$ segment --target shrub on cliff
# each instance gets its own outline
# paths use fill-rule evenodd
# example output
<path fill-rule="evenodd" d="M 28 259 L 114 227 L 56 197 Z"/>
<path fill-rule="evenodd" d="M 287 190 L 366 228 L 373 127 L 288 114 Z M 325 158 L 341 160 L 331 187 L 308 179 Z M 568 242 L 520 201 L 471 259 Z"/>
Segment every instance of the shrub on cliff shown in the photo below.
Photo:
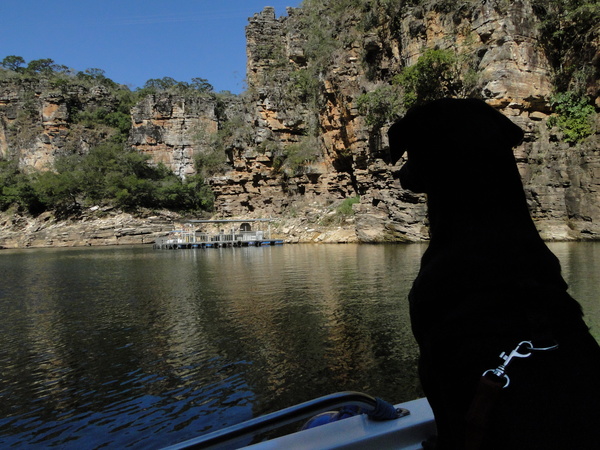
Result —
<path fill-rule="evenodd" d="M 403 103 L 400 89 L 394 85 L 383 85 L 369 92 L 362 94 L 357 98 L 356 102 L 359 113 L 364 116 L 368 126 L 373 129 L 380 128 L 385 124 L 391 122 L 399 116 L 405 109 Z"/>
<path fill-rule="evenodd" d="M 571 91 L 555 94 L 551 99 L 551 104 L 558 115 L 551 116 L 548 122 L 548 126 L 552 127 L 556 126 L 564 135 L 563 139 L 567 142 L 572 144 L 579 142 L 593 133 L 592 122 L 595 109 L 587 96 Z"/>
<path fill-rule="evenodd" d="M 303 136 L 298 142 L 286 145 L 277 151 L 273 159 L 273 168 L 277 171 L 283 171 L 289 175 L 295 175 L 301 173 L 306 166 L 316 161 L 320 153 L 320 148 L 318 138 L 311 136 Z"/>
<path fill-rule="evenodd" d="M 477 80 L 469 60 L 463 55 L 457 55 L 453 50 L 435 49 L 427 49 L 418 59 L 414 65 L 406 67 L 392 80 L 392 84 L 379 87 L 358 97 L 356 102 L 359 113 L 365 117 L 367 125 L 374 129 L 392 121 L 404 111 L 417 104 L 445 97 L 463 97 L 471 95 Z"/>
<path fill-rule="evenodd" d="M 597 81 L 600 75 L 600 66 L 597 62 L 598 42 L 600 38 L 600 3 L 596 0 L 533 0 L 534 10 L 540 19 L 541 42 L 553 68 L 555 93 L 551 99 L 551 104 L 556 114 L 548 122 L 549 127 L 555 126 L 563 133 L 565 141 L 573 144 L 579 142 L 593 133 L 592 118 L 596 111 L 593 105 L 593 101 L 588 94 L 592 90 L 597 89 Z"/>
<path fill-rule="evenodd" d="M 463 55 L 457 55 L 454 51 L 447 49 L 437 49 L 429 48 L 422 54 L 414 65 L 407 67 L 393 79 L 393 83 L 403 87 L 403 103 L 407 109 L 417 104 L 445 97 L 468 97 L 477 81 L 469 60 Z"/>
<path fill-rule="evenodd" d="M 541 42 L 555 71 L 555 84 L 558 92 L 565 92 L 574 88 L 573 84 L 582 73 L 586 73 L 590 79 L 597 79 L 600 70 L 600 66 L 594 63 L 597 52 L 598 39 L 600 39 L 600 3 L 596 0 L 533 0 L 534 11 L 540 19 Z"/>
<path fill-rule="evenodd" d="M 352 205 L 360 203 L 360 196 L 356 196 L 354 197 L 346 198 L 338 204 L 338 206 L 328 214 L 321 219 L 320 224 L 326 226 L 340 225 L 350 218 L 354 216 L 355 213 Z"/>

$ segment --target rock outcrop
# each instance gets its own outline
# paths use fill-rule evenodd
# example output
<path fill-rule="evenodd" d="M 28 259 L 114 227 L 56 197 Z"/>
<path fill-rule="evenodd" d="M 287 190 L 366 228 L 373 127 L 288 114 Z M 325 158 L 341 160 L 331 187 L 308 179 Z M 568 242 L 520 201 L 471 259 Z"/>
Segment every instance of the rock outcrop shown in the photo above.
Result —
<path fill-rule="evenodd" d="M 155 163 L 163 163 L 181 177 L 195 173 L 194 156 L 205 150 L 209 142 L 208 138 L 218 131 L 218 119 L 216 113 L 217 104 L 215 98 L 210 96 L 191 97 L 167 95 L 149 95 L 132 108 L 132 127 L 129 139 L 129 143 L 139 151 L 150 156 Z"/>
<path fill-rule="evenodd" d="M 107 127 L 99 126 L 92 129 L 74 121 L 73 113 L 74 105 L 79 109 L 113 108 L 116 101 L 103 86 L 99 85 L 89 89 L 73 85 L 66 91 L 50 85 L 45 81 L 36 79 L 13 81 L 9 79 L 0 81 L 0 157 L 7 159 L 17 158 L 20 166 L 28 169 L 45 170 L 51 168 L 57 156 L 75 153 L 85 153 L 92 147 L 110 138 L 111 131 Z"/>
<path fill-rule="evenodd" d="M 425 198 L 401 189 L 393 174 L 399 169 L 386 163 L 387 143 L 385 123 L 374 126 L 358 108 L 361 95 L 393 86 L 393 78 L 431 48 L 452 50 L 476 74 L 472 92 L 493 105 L 526 131 L 526 139 L 515 151 L 533 216 L 542 235 L 548 239 L 596 239 L 600 238 L 600 120 L 596 114 L 595 133 L 578 145 L 567 144 L 558 131 L 547 126 L 551 115 L 552 71 L 539 34 L 539 23 L 530 0 L 443 1 L 431 0 L 409 7 L 391 2 L 375 2 L 360 14 L 344 11 L 328 16 L 329 34 L 318 35 L 310 28 L 315 12 L 289 7 L 286 15 L 278 18 L 271 6 L 249 18 L 247 29 L 247 92 L 224 103 L 218 96 L 187 97 L 167 94 L 147 96 L 132 109 L 132 124 L 128 143 L 184 177 L 193 173 L 196 155 L 214 150 L 216 138 L 227 156 L 228 168 L 208 180 L 216 196 L 216 214 L 221 217 L 275 217 L 280 219 L 278 230 L 291 242 L 306 241 L 414 242 L 427 239 Z M 14 88 L 0 83 L 0 154 L 7 156 L 18 153 L 22 166 L 46 168 L 57 154 L 72 151 L 82 152 L 105 137 L 69 120 L 70 103 L 94 102 L 100 105 L 112 102 L 99 87 L 97 92 L 63 93 L 24 85 Z M 327 221 L 345 199 L 360 197 L 352 215 L 332 224 Z M 456 196 L 468 196 L 469 192 L 457 192 Z"/>
<path fill-rule="evenodd" d="M 130 214 L 115 211 L 109 212 L 101 210 L 96 207 L 85 212 L 75 220 L 57 220 L 52 213 L 46 212 L 35 218 L 15 214 L 5 213 L 0 214 L 0 249 L 48 247 L 66 247 L 149 244 L 154 242 L 157 237 L 163 236 L 173 229 L 173 224 L 180 216 L 170 213 L 159 213 L 155 215 L 146 217 L 135 217 Z"/>

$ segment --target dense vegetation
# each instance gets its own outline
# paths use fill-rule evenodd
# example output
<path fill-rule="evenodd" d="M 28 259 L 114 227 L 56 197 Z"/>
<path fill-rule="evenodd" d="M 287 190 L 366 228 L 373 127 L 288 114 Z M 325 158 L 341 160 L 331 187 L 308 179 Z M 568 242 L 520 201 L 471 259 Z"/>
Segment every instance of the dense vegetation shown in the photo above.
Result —
<path fill-rule="evenodd" d="M 0 80 L 41 85 L 48 91 L 62 95 L 66 98 L 71 122 L 68 142 L 62 155 L 57 157 L 53 167 L 39 172 L 23 171 L 17 166 L 18 153 L 0 159 L 0 211 L 12 207 L 35 214 L 50 210 L 63 217 L 78 214 L 84 206 L 106 205 L 132 211 L 142 208 L 199 211 L 212 209 L 213 194 L 203 179 L 215 170 L 210 163 L 198 158 L 198 174 L 182 180 L 164 166 L 151 164 L 148 157 L 130 149 L 126 143 L 131 124 L 130 108 L 145 95 L 168 93 L 184 96 L 214 95 L 212 86 L 203 78 L 194 78 L 191 83 L 177 81 L 169 77 L 148 80 L 143 88 L 133 91 L 112 81 L 99 68 L 76 72 L 49 59 L 36 60 L 26 63 L 22 57 L 11 55 L 1 60 Z M 39 107 L 33 97 L 26 100 L 24 106 L 10 127 L 17 143 L 23 144 L 34 137 L 38 126 Z M 85 100 L 85 92 L 95 87 L 102 87 L 106 93 L 104 101 Z M 88 152 L 83 152 L 76 142 L 83 136 L 95 136 L 94 144 Z"/>
<path fill-rule="evenodd" d="M 447 0 L 426 1 L 422 0 L 303 0 L 300 22 L 306 39 L 304 51 L 310 62 L 304 76 L 294 75 L 293 87 L 306 98 L 322 98 L 323 87 L 314 81 L 322 79 L 342 50 L 350 47 L 358 41 L 363 50 L 362 60 L 366 76 L 380 85 L 357 98 L 359 110 L 371 128 L 376 129 L 398 117 L 410 106 L 442 96 L 464 97 L 473 95 L 477 80 L 476 68 L 471 59 L 473 55 L 457 54 L 452 50 L 426 49 L 415 65 L 405 68 L 398 74 L 379 73 L 377 53 L 369 50 L 360 39 L 373 30 L 386 29 L 389 37 L 399 38 L 399 19 L 408 8 L 428 5 L 436 11 L 457 14 L 479 4 L 472 0 L 451 1 Z M 577 143 L 592 133 L 591 119 L 595 110 L 589 88 L 594 86 L 600 77 L 600 65 L 595 61 L 600 34 L 600 3 L 596 0 L 531 0 L 540 22 L 541 42 L 553 68 L 555 93 L 549 102 L 557 115 L 548 124 L 560 128 L 567 143 Z M 499 1 L 497 6 L 509 12 L 511 1 Z"/>
<path fill-rule="evenodd" d="M 164 208 L 174 210 L 197 211 L 206 210 L 212 207 L 212 193 L 199 175 L 189 177 L 183 181 L 162 165 L 155 166 L 148 163 L 148 157 L 135 151 L 125 149 L 117 143 L 107 143 L 94 147 L 87 155 L 71 155 L 57 158 L 53 170 L 30 173 L 20 171 L 14 161 L 0 160 L 0 210 L 5 210 L 12 206 L 36 215 L 47 210 L 53 211 L 60 217 L 77 215 L 83 206 L 109 205 L 131 211 L 141 208 Z"/>
<path fill-rule="evenodd" d="M 572 143 L 577 143 L 592 133 L 591 119 L 595 111 L 588 89 L 596 84 L 600 78 L 600 65 L 596 60 L 597 47 L 600 40 L 600 3 L 596 0 L 533 0 L 534 9 L 540 20 L 541 41 L 554 71 L 555 94 L 551 100 L 557 116 L 548 125 L 556 126 L 563 132 L 565 141 Z"/>

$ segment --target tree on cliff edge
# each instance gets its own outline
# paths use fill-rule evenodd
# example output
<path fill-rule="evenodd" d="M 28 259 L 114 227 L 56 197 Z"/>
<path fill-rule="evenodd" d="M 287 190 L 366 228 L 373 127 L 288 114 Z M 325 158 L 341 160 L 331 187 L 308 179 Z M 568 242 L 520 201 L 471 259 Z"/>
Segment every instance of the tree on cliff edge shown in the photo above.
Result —
<path fill-rule="evenodd" d="M 17 71 L 19 71 L 24 64 L 25 64 L 25 60 L 22 57 L 14 55 L 9 55 L 4 58 L 1 63 L 2 67 L 8 70 Z"/>

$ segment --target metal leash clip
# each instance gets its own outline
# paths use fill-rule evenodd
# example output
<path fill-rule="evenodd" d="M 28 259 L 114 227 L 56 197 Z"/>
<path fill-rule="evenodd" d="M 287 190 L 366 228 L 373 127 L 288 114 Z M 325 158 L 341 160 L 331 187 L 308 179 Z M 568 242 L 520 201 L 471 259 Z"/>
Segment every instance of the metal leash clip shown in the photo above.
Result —
<path fill-rule="evenodd" d="M 521 341 L 508 355 L 506 352 L 502 352 L 499 356 L 504 362 L 495 369 L 490 369 L 485 371 L 482 376 L 492 374 L 499 378 L 503 378 L 505 381 L 503 388 L 507 388 L 510 383 L 510 379 L 506 373 L 506 368 L 514 358 L 526 358 L 532 355 L 533 351 L 546 351 L 558 348 L 558 343 L 547 347 L 535 347 L 531 341 Z"/>

